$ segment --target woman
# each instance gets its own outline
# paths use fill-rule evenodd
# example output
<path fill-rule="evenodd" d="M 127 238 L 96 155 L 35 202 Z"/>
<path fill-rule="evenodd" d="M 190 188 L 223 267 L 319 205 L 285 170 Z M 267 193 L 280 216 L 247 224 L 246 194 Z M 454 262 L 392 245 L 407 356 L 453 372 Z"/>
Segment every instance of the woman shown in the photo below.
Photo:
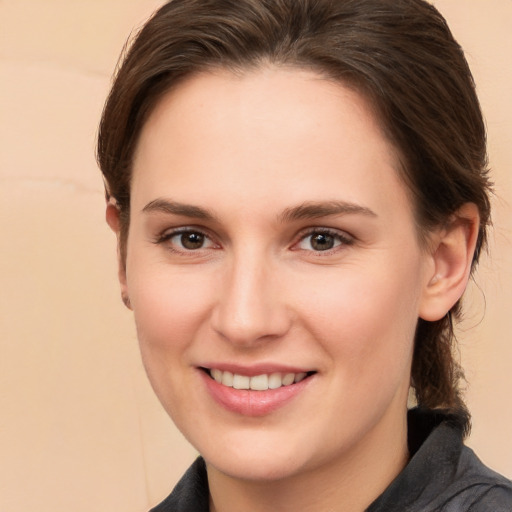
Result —
<path fill-rule="evenodd" d="M 457 386 L 462 373 L 452 356 L 453 320 L 459 313 L 459 301 L 485 242 L 490 213 L 484 126 L 470 71 L 442 16 L 424 0 L 175 0 L 162 7 L 139 33 L 120 67 L 103 114 L 97 151 L 107 190 L 107 221 L 119 238 L 119 278 L 124 302 L 134 313 L 144 365 L 155 392 L 178 427 L 201 455 L 170 496 L 153 511 L 309 510 L 378 511 L 390 510 L 505 511 L 512 507 L 512 484 L 486 467 L 461 442 L 469 430 L 469 415 Z M 409 388 L 413 389 L 419 407 L 407 412 Z"/>

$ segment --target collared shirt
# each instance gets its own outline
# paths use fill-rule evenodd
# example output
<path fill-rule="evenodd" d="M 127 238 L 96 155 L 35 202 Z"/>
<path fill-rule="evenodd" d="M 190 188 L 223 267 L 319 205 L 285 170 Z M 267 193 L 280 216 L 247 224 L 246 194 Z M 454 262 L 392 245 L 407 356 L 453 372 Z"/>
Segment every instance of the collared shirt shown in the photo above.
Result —
<path fill-rule="evenodd" d="M 367 508 L 366 512 L 512 512 L 512 482 L 486 467 L 469 447 L 464 446 L 461 429 L 450 423 L 446 416 L 430 411 L 415 409 L 410 411 L 408 417 L 409 449 L 412 456 L 408 464 L 381 495 Z M 187 471 L 170 495 L 150 512 L 209 512 L 209 494 L 206 467 L 203 459 L 199 457 Z"/>

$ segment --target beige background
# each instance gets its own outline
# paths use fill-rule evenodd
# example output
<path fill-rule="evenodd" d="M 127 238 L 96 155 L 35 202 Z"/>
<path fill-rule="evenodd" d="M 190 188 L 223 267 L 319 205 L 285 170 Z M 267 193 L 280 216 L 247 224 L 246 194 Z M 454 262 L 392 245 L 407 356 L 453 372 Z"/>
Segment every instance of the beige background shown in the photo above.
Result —
<path fill-rule="evenodd" d="M 148 385 L 140 362 L 131 316 L 118 299 L 114 238 L 104 223 L 102 184 L 93 156 L 96 127 L 119 51 L 131 28 L 141 23 L 161 2 L 154 0 L 0 0 L 0 479 L 0 511 L 5 512 L 63 512 L 144 511 L 164 497 L 195 454 L 161 410 Z M 468 400 L 475 420 L 470 443 L 487 463 L 512 478 L 511 436 L 512 346 L 512 269 L 512 120 L 512 0 L 439 0 L 435 2 L 448 19 L 457 38 L 465 48 L 477 82 L 488 125 L 491 161 L 498 193 L 495 202 L 492 260 L 484 260 L 468 299 L 469 310 L 461 332 L 461 352 L 469 380 Z"/>

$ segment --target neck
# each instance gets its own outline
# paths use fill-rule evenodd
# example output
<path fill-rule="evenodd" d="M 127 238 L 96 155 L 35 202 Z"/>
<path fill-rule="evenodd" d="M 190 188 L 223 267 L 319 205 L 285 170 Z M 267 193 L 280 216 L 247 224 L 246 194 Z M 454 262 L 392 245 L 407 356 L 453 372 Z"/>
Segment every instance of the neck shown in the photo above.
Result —
<path fill-rule="evenodd" d="M 210 512 L 238 512 L 242 510 L 251 510 L 251 512 L 266 512 L 270 510 L 277 512 L 289 512 L 299 510 L 306 512 L 338 511 L 343 512 L 362 512 L 379 496 L 407 464 L 408 458 L 406 417 L 400 425 L 380 425 L 366 437 L 363 442 L 338 458 L 327 464 L 278 480 L 243 480 L 224 474 L 207 464 L 210 493 Z M 386 443 L 382 443 L 382 439 L 386 439 Z"/>

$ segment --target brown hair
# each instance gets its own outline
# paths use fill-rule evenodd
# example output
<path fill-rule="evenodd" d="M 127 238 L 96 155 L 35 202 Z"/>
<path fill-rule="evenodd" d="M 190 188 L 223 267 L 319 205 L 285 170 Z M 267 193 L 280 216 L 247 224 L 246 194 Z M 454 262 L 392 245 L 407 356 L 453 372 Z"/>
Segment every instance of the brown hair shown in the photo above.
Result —
<path fill-rule="evenodd" d="M 104 110 L 98 138 L 98 161 L 105 178 L 107 197 L 115 198 L 121 215 L 121 254 L 125 257 L 129 218 L 131 164 L 138 138 L 145 121 L 161 97 L 180 81 L 192 74 L 219 67 L 238 71 L 268 63 L 309 68 L 355 89 L 366 96 L 374 107 L 386 134 L 399 150 L 401 161 L 400 173 L 413 198 L 419 235 L 445 222 L 465 203 L 474 202 L 479 209 L 481 224 L 473 265 L 477 262 L 485 242 L 490 213 L 485 130 L 472 76 L 462 51 L 439 12 L 425 0 L 173 0 L 159 9 L 136 36 L 118 71 Z M 412 381 L 419 406 L 447 409 L 465 431 L 469 431 L 469 416 L 459 390 L 461 370 L 453 355 L 454 337 L 452 319 L 460 314 L 458 302 L 445 318 L 436 322 L 418 321 L 412 370 Z"/>

